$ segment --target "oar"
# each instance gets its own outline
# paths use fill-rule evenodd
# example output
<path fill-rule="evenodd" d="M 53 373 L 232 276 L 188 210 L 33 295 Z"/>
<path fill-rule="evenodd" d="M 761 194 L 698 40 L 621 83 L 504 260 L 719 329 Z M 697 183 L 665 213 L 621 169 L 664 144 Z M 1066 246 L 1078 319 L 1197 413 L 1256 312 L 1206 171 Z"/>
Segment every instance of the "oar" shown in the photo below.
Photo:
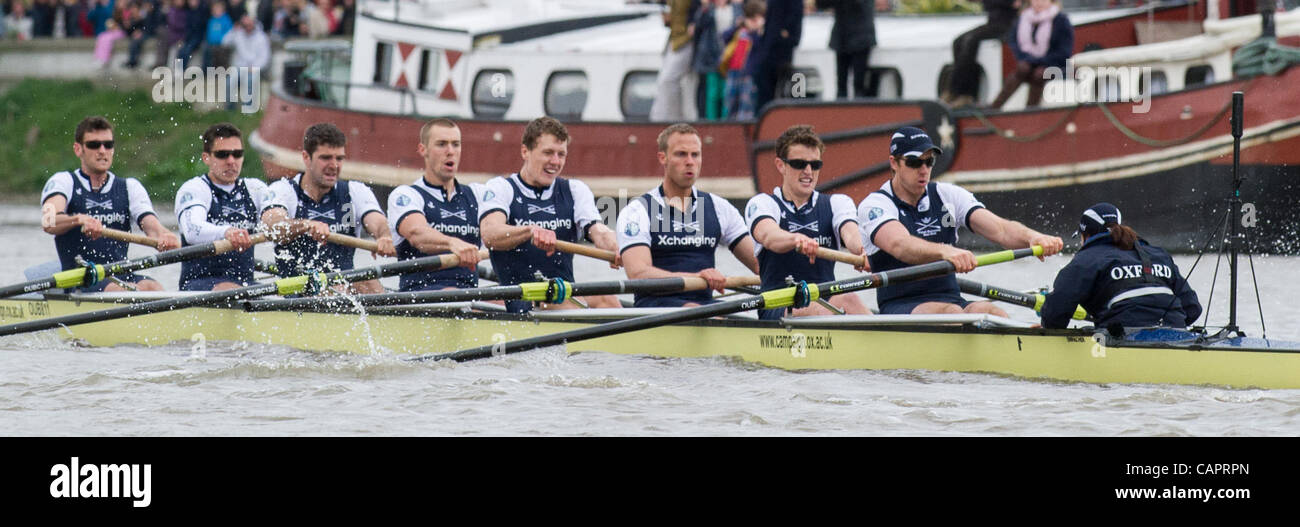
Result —
<path fill-rule="evenodd" d="M 327 242 L 372 252 L 378 252 L 378 245 L 376 241 L 366 240 L 359 238 L 332 232 L 327 235 Z"/>
<path fill-rule="evenodd" d="M 329 298 L 304 298 L 260 301 L 247 303 L 245 308 L 250 311 L 305 310 L 330 309 L 402 305 L 494 300 L 515 300 L 559 303 L 576 296 L 667 293 L 708 289 L 707 281 L 698 277 L 675 277 L 669 278 L 583 282 L 572 283 L 556 280 L 509 285 L 501 285 L 477 288 L 356 295 L 344 300 Z M 759 284 L 759 278 L 755 276 L 727 277 L 727 287 L 739 287 Z"/>
<path fill-rule="evenodd" d="M 417 357 L 416 360 L 450 360 L 465 361 L 512 353 L 677 323 L 703 319 L 764 308 L 782 308 L 807 303 L 823 296 L 830 296 L 950 274 L 956 270 L 950 262 L 938 261 L 884 272 L 867 274 L 847 279 L 772 290 L 759 295 L 660 314 L 616 321 L 584 328 L 448 353 Z M 1027 249 L 1009 250 L 977 256 L 977 265 L 983 266 L 1010 261 L 1021 257 L 1042 255 L 1042 247 L 1037 246 Z"/>
<path fill-rule="evenodd" d="M 1037 293 L 1024 293 L 979 282 L 959 277 L 958 282 L 960 289 L 964 293 L 1030 308 L 1039 313 L 1047 296 Z M 1077 305 L 1072 318 L 1079 320 L 1086 320 L 1088 315 L 1085 309 Z"/>
<path fill-rule="evenodd" d="M 234 250 L 234 246 L 228 240 L 222 239 L 213 242 L 166 251 L 143 257 L 106 264 L 97 264 L 92 267 L 81 267 L 65 270 L 46 278 L 8 286 L 0 287 L 0 298 L 57 288 L 73 288 L 91 284 L 112 276 L 179 262 L 223 254 Z M 257 234 L 250 237 L 253 245 L 264 242 L 269 238 L 264 234 Z"/>
<path fill-rule="evenodd" d="M 562 252 L 581 255 L 613 263 L 615 260 L 615 255 L 613 252 L 586 245 L 559 240 L 556 240 L 556 249 Z"/>
<path fill-rule="evenodd" d="M 185 308 L 206 306 L 213 307 L 230 305 L 235 302 L 272 294 L 286 295 L 313 292 L 327 288 L 329 284 L 344 281 L 350 282 L 374 279 L 393 275 L 454 267 L 460 263 L 456 255 L 437 255 L 391 263 L 362 269 L 291 277 L 230 290 L 160 300 L 69 315 L 0 326 L 0 336 L 117 319 Z"/>
<path fill-rule="evenodd" d="M 158 248 L 158 242 L 150 237 L 113 229 L 106 228 L 102 231 L 101 236 L 110 239 L 147 246 L 156 249 Z"/>

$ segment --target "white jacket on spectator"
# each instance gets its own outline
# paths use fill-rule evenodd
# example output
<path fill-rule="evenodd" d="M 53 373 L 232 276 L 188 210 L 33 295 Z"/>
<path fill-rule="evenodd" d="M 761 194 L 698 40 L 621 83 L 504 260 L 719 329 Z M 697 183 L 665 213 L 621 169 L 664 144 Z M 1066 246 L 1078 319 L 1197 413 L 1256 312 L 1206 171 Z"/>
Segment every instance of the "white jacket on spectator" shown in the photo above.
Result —
<path fill-rule="evenodd" d="M 236 25 L 223 39 L 222 45 L 232 47 L 231 66 L 238 67 L 256 67 L 265 69 L 269 66 L 271 55 L 271 45 L 268 37 L 261 27 L 257 22 L 252 31 L 248 31 L 243 24 Z"/>

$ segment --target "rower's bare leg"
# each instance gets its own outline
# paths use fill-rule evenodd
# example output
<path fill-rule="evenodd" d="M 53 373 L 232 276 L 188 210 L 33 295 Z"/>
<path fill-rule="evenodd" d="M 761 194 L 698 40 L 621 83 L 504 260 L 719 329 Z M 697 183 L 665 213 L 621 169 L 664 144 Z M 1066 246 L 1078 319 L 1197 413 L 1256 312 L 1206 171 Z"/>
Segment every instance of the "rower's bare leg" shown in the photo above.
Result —
<path fill-rule="evenodd" d="M 213 287 L 212 291 L 223 291 L 236 289 L 244 287 L 238 283 L 234 282 L 221 282 Z"/>
<path fill-rule="evenodd" d="M 840 309 L 849 315 L 870 315 L 874 313 L 870 310 L 857 294 L 844 294 L 832 297 L 829 301 L 832 305 Z"/>
<path fill-rule="evenodd" d="M 1010 318 L 1006 312 L 990 302 L 986 301 L 980 301 L 969 304 L 964 311 L 965 313 L 980 314 L 989 314 L 1006 318 Z"/>
<path fill-rule="evenodd" d="M 613 295 L 600 295 L 598 296 L 589 296 L 579 297 L 580 300 L 587 304 L 589 308 L 619 308 L 623 306 L 619 301 L 618 297 Z"/>
<path fill-rule="evenodd" d="M 869 314 L 873 314 L 860 299 L 857 295 L 849 294 L 832 297 L 828 301 L 831 305 L 850 315 Z M 839 314 L 832 311 L 818 301 L 803 308 L 794 309 L 790 316 L 797 317 L 835 315 Z"/>
<path fill-rule="evenodd" d="M 914 308 L 911 314 L 962 314 L 964 311 L 959 305 L 950 303 L 940 302 L 925 302 Z"/>
<path fill-rule="evenodd" d="M 350 290 L 355 294 L 374 294 L 383 293 L 384 289 L 381 283 L 377 280 L 371 279 L 373 280 L 368 280 L 350 283 Z"/>
<path fill-rule="evenodd" d="M 164 289 L 161 283 L 151 279 L 147 279 L 133 284 L 136 291 L 163 291 Z M 121 292 L 128 291 L 130 290 L 117 283 L 108 283 L 104 289 L 105 292 Z"/>
<path fill-rule="evenodd" d="M 560 310 L 581 309 L 581 306 L 575 304 L 570 302 L 556 303 L 551 303 L 541 302 L 536 305 L 535 309 L 548 310 Z"/>

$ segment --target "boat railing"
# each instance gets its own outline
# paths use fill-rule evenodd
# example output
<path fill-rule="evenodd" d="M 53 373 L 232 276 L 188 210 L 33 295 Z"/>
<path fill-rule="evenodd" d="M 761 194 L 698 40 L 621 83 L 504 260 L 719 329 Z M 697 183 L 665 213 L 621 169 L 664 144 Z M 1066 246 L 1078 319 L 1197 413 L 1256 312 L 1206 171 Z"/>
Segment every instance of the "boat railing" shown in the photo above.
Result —
<path fill-rule="evenodd" d="M 326 78 L 314 76 L 304 72 L 299 78 L 296 90 L 285 90 L 291 95 L 310 100 L 318 101 L 323 104 L 343 108 L 349 107 L 349 102 L 354 90 L 360 90 L 361 94 L 370 91 L 377 91 L 398 94 L 396 114 L 400 115 L 419 114 L 415 92 L 410 88 L 399 88 L 381 84 L 359 83 L 344 79 Z"/>

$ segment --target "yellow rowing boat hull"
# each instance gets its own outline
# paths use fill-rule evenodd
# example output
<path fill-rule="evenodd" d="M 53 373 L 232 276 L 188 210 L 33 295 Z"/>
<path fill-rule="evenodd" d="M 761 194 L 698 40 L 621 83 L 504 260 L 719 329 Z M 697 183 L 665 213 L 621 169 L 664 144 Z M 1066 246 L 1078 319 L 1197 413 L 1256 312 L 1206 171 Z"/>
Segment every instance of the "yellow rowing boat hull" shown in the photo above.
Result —
<path fill-rule="evenodd" d="M 792 326 L 755 321 L 719 319 L 662 327 L 567 344 L 569 352 L 590 351 L 672 358 L 730 357 L 786 370 L 859 369 L 884 370 L 923 370 L 992 373 L 1026 378 L 1097 383 L 1144 383 L 1208 385 L 1242 388 L 1300 388 L 1300 351 L 1255 339 L 1247 346 L 1192 348 L 1181 346 L 1104 345 L 1085 332 L 1006 328 L 982 329 L 964 324 L 918 326 L 869 324 L 811 323 Z M 269 311 L 253 312 L 235 308 L 194 308 L 57 329 L 60 336 L 93 346 L 194 344 L 203 341 L 241 341 L 327 352 L 419 354 L 441 353 L 585 327 L 601 320 L 546 320 L 524 316 L 414 308 L 373 309 L 366 315 L 314 312 Z M 0 323 L 6 324 L 112 307 L 111 303 L 62 299 L 0 299 Z"/>

